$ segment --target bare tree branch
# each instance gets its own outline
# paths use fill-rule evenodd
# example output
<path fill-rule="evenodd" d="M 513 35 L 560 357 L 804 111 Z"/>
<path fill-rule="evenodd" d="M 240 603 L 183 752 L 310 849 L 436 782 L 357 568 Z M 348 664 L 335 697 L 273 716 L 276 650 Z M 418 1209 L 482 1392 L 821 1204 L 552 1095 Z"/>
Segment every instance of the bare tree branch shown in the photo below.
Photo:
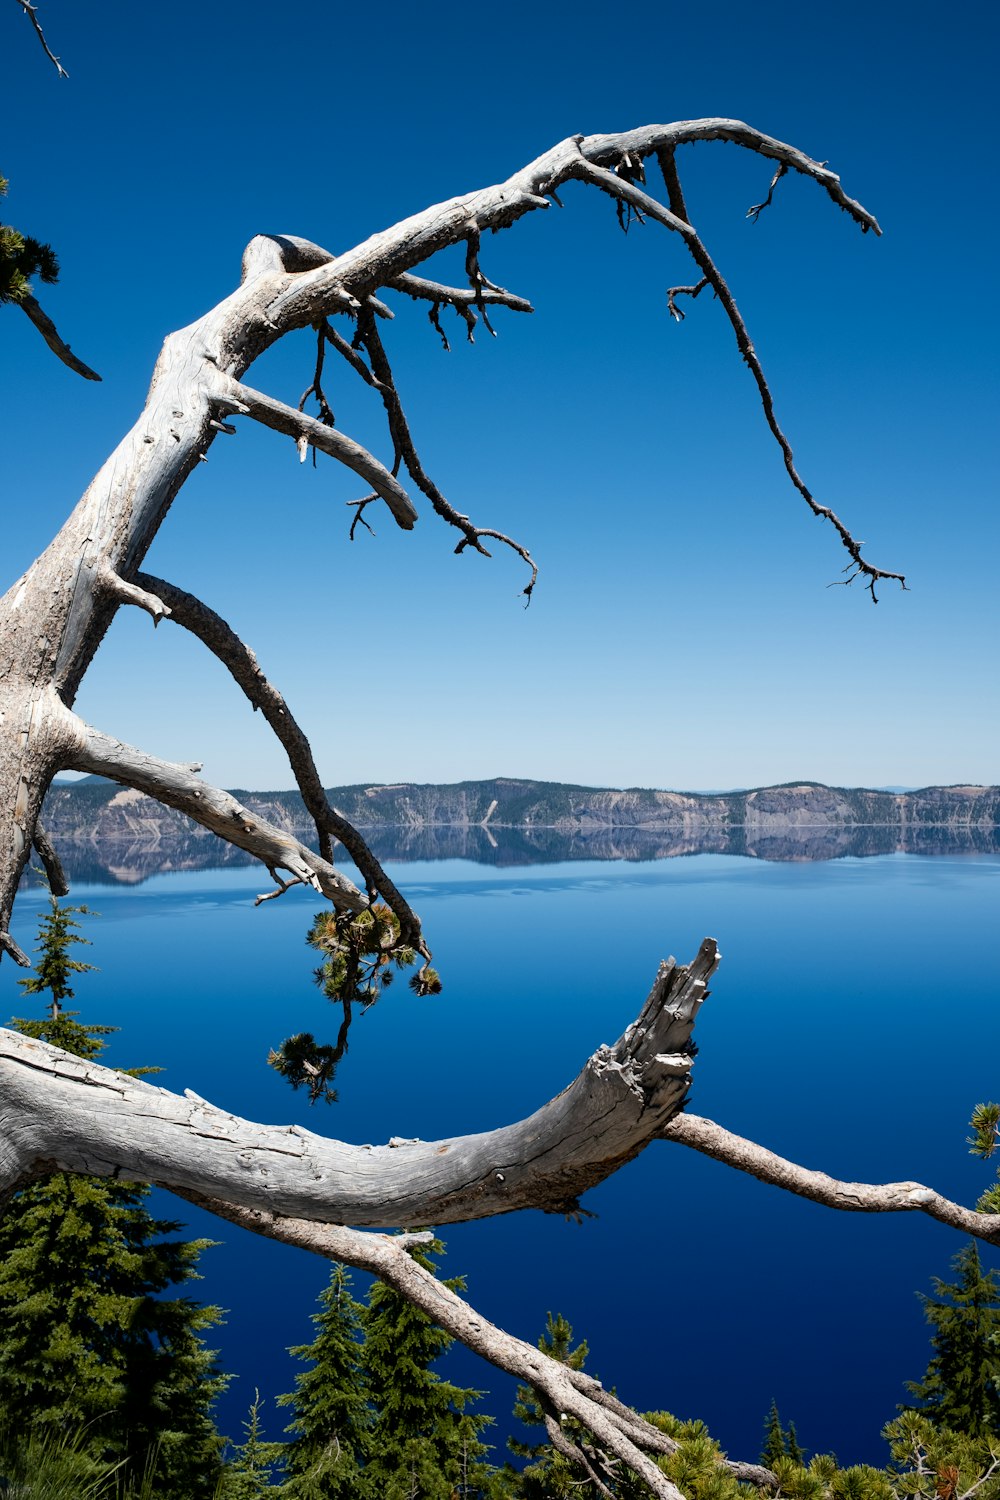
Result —
<path fill-rule="evenodd" d="M 851 576 L 843 581 L 850 584 L 856 576 L 863 576 L 873 601 L 878 602 L 874 586 L 881 579 L 897 581 L 906 589 L 905 575 L 877 567 L 866 560 L 861 553 L 862 543 L 858 542 L 834 511 L 816 500 L 797 472 L 790 443 L 777 421 L 773 398 L 760 361 L 734 297 L 699 236 L 692 230 L 688 237 L 688 247 L 693 258 L 721 302 L 735 334 L 738 348 L 756 383 L 767 424 L 779 446 L 789 478 L 814 515 L 829 522 L 837 532 L 851 559 Z M 673 155 L 669 154 L 661 165 L 669 193 L 677 178 Z M 671 299 L 684 288 L 673 288 L 668 294 L 669 309 L 677 316 Z"/>
<path fill-rule="evenodd" d="M 21 308 L 41 334 L 49 348 L 65 364 L 76 373 L 91 381 L 101 381 L 102 377 L 94 371 L 76 356 L 60 336 L 53 322 L 43 310 L 33 295 L 29 294 L 19 299 L 16 305 Z M 17 0 L 24 5 L 26 0 Z"/>
<path fill-rule="evenodd" d="M 634 1470 L 661 1500 L 682 1500 L 678 1489 L 646 1455 L 668 1455 L 676 1452 L 679 1444 L 628 1407 L 591 1376 L 573 1369 L 489 1322 L 484 1316 L 406 1253 L 406 1244 L 428 1239 L 431 1235 L 385 1236 L 329 1223 L 322 1224 L 286 1217 L 269 1210 L 243 1207 L 182 1189 L 178 1196 L 250 1231 L 351 1266 L 382 1279 L 458 1341 L 496 1367 L 533 1387 L 550 1413 L 566 1413 L 594 1435 L 602 1450 Z M 764 1488 L 776 1486 L 775 1474 L 761 1466 L 722 1459 L 721 1464 L 739 1480 Z M 584 1454 L 565 1452 L 587 1472 Z"/>
<path fill-rule="evenodd" d="M 417 518 L 417 514 L 407 494 L 384 466 L 362 446 L 339 431 L 279 401 L 228 378 L 221 377 L 220 399 L 227 405 L 270 428 L 323 451 L 361 476 L 385 500 L 398 524 L 403 529 L 411 529 Z"/>
<path fill-rule="evenodd" d="M 408 272 L 388 282 L 387 286 L 414 299 L 422 299 L 437 303 L 446 303 L 456 307 L 464 307 L 480 301 L 489 305 L 499 305 L 523 313 L 534 313 L 533 305 L 527 300 L 500 288 L 490 287 L 476 291 L 471 288 L 455 288 Z"/>
<path fill-rule="evenodd" d="M 69 78 L 68 73 L 62 65 L 60 61 L 52 52 L 49 47 L 37 15 L 37 6 L 29 0 L 16 0 L 30 21 L 41 45 L 46 55 L 52 63 L 60 77 Z"/>
<path fill-rule="evenodd" d="M 42 861 L 51 893 L 58 898 L 69 893 L 69 885 L 56 850 L 43 826 L 40 822 L 35 825 L 33 846 Z"/>
<path fill-rule="evenodd" d="M 977 1212 L 957 1204 L 918 1182 L 898 1182 L 878 1185 L 837 1180 L 822 1172 L 808 1169 L 779 1156 L 752 1141 L 732 1133 L 708 1119 L 687 1113 L 675 1117 L 662 1131 L 662 1138 L 691 1148 L 772 1185 L 834 1209 L 851 1212 L 880 1213 L 918 1211 L 985 1242 L 1000 1246 L 1000 1215 Z"/>
<path fill-rule="evenodd" d="M 193 1101 L 13 1032 L 0 1031 L 0 1191 L 33 1172 L 58 1168 L 98 1176 L 115 1175 L 223 1198 L 227 1202 L 297 1218 L 375 1227 L 463 1222 L 529 1207 L 572 1216 L 579 1211 L 579 1196 L 635 1157 L 681 1107 L 690 1082 L 690 1036 L 719 952 L 708 938 L 690 966 L 663 963 L 640 1015 L 613 1047 L 600 1046 L 569 1086 L 528 1118 L 483 1133 L 430 1142 L 392 1140 L 385 1146 L 353 1146 L 299 1128 L 267 1126 L 238 1118 L 199 1099 Z M 95 769 L 114 770 L 104 758 L 88 757 Z"/>
<path fill-rule="evenodd" d="M 159 578 L 139 572 L 135 580 L 140 589 L 161 599 L 172 622 L 192 632 L 226 667 L 255 710 L 260 710 L 284 749 L 304 803 L 316 826 L 321 859 L 332 862 L 332 839 L 336 838 L 344 845 L 372 892 L 379 894 L 401 922 L 401 942 L 417 947 L 428 958 L 418 917 L 350 821 L 330 805 L 307 738 L 283 698 L 262 672 L 255 652 L 240 639 L 225 620 L 196 597 Z"/>
<path fill-rule="evenodd" d="M 10 933 L 5 930 L 0 930 L 0 953 L 5 952 L 21 967 L 29 968 L 33 967 L 30 957 L 20 947 Z M 2 1202 L 2 1191 L 0 1191 L 0 1202 Z"/>
<path fill-rule="evenodd" d="M 155 629 L 162 618 L 170 616 L 170 608 L 156 594 L 122 578 L 106 560 L 102 560 L 97 569 L 95 581 L 97 588 L 110 594 L 119 602 L 143 609 L 151 615 Z"/>
<path fill-rule="evenodd" d="M 762 212 L 771 205 L 775 189 L 782 177 L 786 175 L 788 168 L 787 163 L 780 163 L 773 176 L 765 199 L 760 203 L 754 204 L 748 209 L 746 217 L 753 222 L 757 222 Z"/>
<path fill-rule="evenodd" d="M 306 846 L 242 806 L 231 794 L 202 782 L 195 773 L 200 767 L 188 767 L 160 760 L 104 734 L 77 720 L 78 745 L 67 761 L 67 768 L 86 771 L 119 781 L 181 811 L 228 842 L 251 853 L 269 868 L 284 869 L 322 893 L 339 910 L 362 911 L 369 903 L 349 880 Z"/>
<path fill-rule="evenodd" d="M 370 373 L 365 370 L 362 360 L 359 373 L 380 392 L 386 411 L 391 435 L 398 461 L 402 461 L 415 484 L 428 499 L 439 516 L 462 533 L 462 539 L 454 550 L 459 553 L 470 547 L 488 557 L 490 553 L 483 545 L 483 537 L 497 541 L 513 550 L 530 567 L 530 579 L 522 592 L 529 603 L 538 575 L 538 567 L 524 546 L 509 536 L 493 529 L 475 526 L 467 515 L 458 512 L 445 498 L 426 472 L 418 456 L 394 378 L 390 363 L 373 318 L 362 309 L 358 321 L 358 338 L 367 350 L 370 361 Z M 330 329 L 328 336 L 341 353 L 343 342 Z M 358 362 L 352 359 L 351 364 L 358 369 Z"/>

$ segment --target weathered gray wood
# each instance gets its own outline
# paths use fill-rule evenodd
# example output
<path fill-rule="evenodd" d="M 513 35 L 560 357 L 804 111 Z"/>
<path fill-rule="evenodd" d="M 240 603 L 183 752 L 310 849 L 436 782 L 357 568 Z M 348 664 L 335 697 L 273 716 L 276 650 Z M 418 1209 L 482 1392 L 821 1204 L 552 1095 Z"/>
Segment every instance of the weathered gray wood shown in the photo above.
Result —
<path fill-rule="evenodd" d="M 233 1116 L 195 1097 L 181 1097 L 15 1033 L 0 1030 L 0 1192 L 50 1166 L 95 1175 L 135 1178 L 297 1218 L 375 1226 L 454 1223 L 530 1207 L 573 1215 L 580 1195 L 640 1152 L 681 1108 L 690 1082 L 690 1035 L 719 956 L 715 943 L 707 938 L 690 967 L 663 964 L 641 1013 L 616 1044 L 599 1048 L 568 1087 L 528 1118 L 484 1133 L 431 1142 L 407 1141 L 378 1146 L 349 1145 L 297 1127 L 262 1126 Z"/>
<path fill-rule="evenodd" d="M 355 885 L 307 846 L 244 807 L 233 795 L 203 782 L 196 773 L 201 767 L 179 765 L 158 759 L 95 730 L 78 719 L 79 739 L 66 764 L 72 769 L 102 775 L 143 792 L 183 812 L 226 841 L 256 856 L 271 870 L 285 869 L 298 881 L 312 886 L 340 910 L 361 911 L 368 902 Z"/>
<path fill-rule="evenodd" d="M 681 1144 L 769 1184 L 839 1211 L 870 1213 L 920 1212 L 989 1244 L 1000 1245 L 1000 1215 L 975 1211 L 956 1203 L 915 1180 L 875 1184 L 838 1180 L 821 1171 L 806 1168 L 722 1127 L 711 1120 L 686 1113 L 673 1118 L 662 1130 L 663 1139 Z"/>
<path fill-rule="evenodd" d="M 387 502 L 401 525 L 411 525 L 415 514 L 402 486 L 376 458 L 338 433 L 241 384 L 242 377 L 260 354 L 287 332 L 341 312 L 356 315 L 366 304 L 387 315 L 374 294 L 384 285 L 425 297 L 430 289 L 422 279 L 405 280 L 428 256 L 452 243 L 477 247 L 483 232 L 508 227 L 525 214 L 544 207 L 563 182 L 588 180 L 649 209 L 648 199 L 626 180 L 640 160 L 700 140 L 732 141 L 814 179 L 864 229 L 879 229 L 871 214 L 845 195 L 836 175 L 796 150 L 737 121 L 713 119 L 647 127 L 616 136 L 570 137 L 500 184 L 430 207 L 338 256 L 295 236 L 256 236 L 244 254 L 242 285 L 195 323 L 168 336 L 156 364 L 145 410 L 107 461 L 52 544 L 0 601 L 0 934 L 6 934 L 17 884 L 27 858 L 44 793 L 54 772 L 68 765 L 76 736 L 59 711 L 72 705 L 80 683 L 120 603 L 139 603 L 159 619 L 161 602 L 136 594 L 135 575 L 174 498 L 221 431 L 220 413 L 237 410 L 323 447 L 360 473 Z M 447 506 L 437 506 L 442 516 L 463 530 L 463 547 L 500 533 L 477 529 Z M 521 302 L 487 285 L 476 267 L 470 302 Z M 659 210 L 661 221 L 699 245 L 691 227 L 674 206 Z M 0 951 L 12 945 L 0 936 Z M 627 161 L 629 174 L 616 172 Z"/>
<path fill-rule="evenodd" d="M 117 610 L 124 602 L 164 619 L 171 606 L 138 571 L 181 486 L 221 434 L 238 433 L 237 413 L 322 449 L 365 479 L 399 524 L 410 528 L 417 514 L 396 473 L 402 463 L 441 517 L 462 533 L 457 552 L 492 539 L 512 547 L 531 568 L 530 596 L 537 570 L 526 549 L 496 530 L 478 527 L 446 502 L 419 464 L 374 320 L 393 316 L 376 294 L 383 288 L 453 305 L 471 322 L 490 303 L 528 312 L 529 304 L 489 284 L 478 265 L 481 238 L 547 206 L 564 182 L 591 183 L 681 236 L 721 298 L 794 482 L 813 511 L 830 520 L 867 583 L 896 575 L 874 568 L 833 511 L 817 506 L 797 475 L 742 320 L 687 215 L 674 166 L 675 148 L 701 140 L 730 141 L 811 178 L 864 230 L 880 231 L 872 215 L 845 195 L 834 172 L 738 121 L 710 119 L 562 141 L 504 182 L 430 207 L 338 255 L 293 236 L 257 235 L 244 252 L 242 284 L 216 307 L 164 341 L 142 415 L 105 463 L 52 543 L 0 601 L 0 952 L 29 963 L 8 932 L 15 893 L 37 831 L 43 797 L 55 772 L 68 766 L 99 771 L 182 810 L 270 865 L 315 885 L 335 904 L 356 910 L 368 900 L 314 852 L 252 815 L 227 794 L 200 782 L 190 768 L 168 764 L 83 724 L 71 711 L 79 686 Z M 527 1120 L 478 1136 L 364 1148 L 239 1120 L 194 1098 L 183 1099 L 11 1033 L 0 1033 L 0 1188 L 55 1166 L 97 1175 L 121 1174 L 174 1187 L 264 1234 L 313 1236 L 313 1248 L 338 1244 L 331 1218 L 367 1224 L 454 1222 L 529 1206 L 574 1213 L 579 1195 L 664 1132 L 686 1096 L 691 1024 L 718 955 L 708 941 L 689 970 L 663 969 L 640 1017 L 615 1047 L 599 1049 L 569 1088 Z M 242 383 L 252 363 L 282 335 L 340 314 L 353 318 L 370 362 L 366 377 L 384 401 L 396 452 L 392 470 L 343 434 Z M 533 1350 L 515 1368 L 551 1396 L 552 1409 L 576 1414 L 608 1453 L 630 1465 L 663 1500 L 680 1496 L 645 1454 L 666 1451 L 634 1426 L 639 1420 L 569 1375 Z M 412 273 L 438 249 L 465 244 L 468 290 L 443 287 Z M 442 1294 L 381 1253 L 387 1276 L 448 1328 Z M 669 209 L 636 186 L 638 165 L 651 155 L 666 163 Z M 373 893 L 395 902 L 374 860 L 362 867 Z M 54 331 L 34 318 L 61 358 L 89 376 Z M 472 1321 L 453 1316 L 470 1348 L 483 1342 Z M 270 693 L 248 680 L 249 695 L 277 709 Z M 420 934 L 408 907 L 400 918 L 408 934 Z M 223 637 L 219 657 L 241 655 Z"/>

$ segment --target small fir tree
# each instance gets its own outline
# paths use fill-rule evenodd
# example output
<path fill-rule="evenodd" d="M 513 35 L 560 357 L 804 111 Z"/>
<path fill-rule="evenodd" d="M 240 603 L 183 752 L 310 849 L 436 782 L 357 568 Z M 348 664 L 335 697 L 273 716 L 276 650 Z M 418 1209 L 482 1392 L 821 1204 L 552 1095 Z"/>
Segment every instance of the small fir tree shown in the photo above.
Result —
<path fill-rule="evenodd" d="M 70 957 L 70 950 L 77 945 L 91 946 L 89 940 L 80 934 L 80 924 L 75 919 L 75 915 L 98 915 L 85 906 L 69 906 L 61 904 L 54 895 L 49 895 L 50 911 L 41 918 L 38 933 L 39 941 L 34 950 L 39 956 L 31 976 L 17 982 L 26 995 L 49 994 L 49 1020 L 54 1023 L 60 1016 L 65 1000 L 74 998 L 75 993 L 70 983 L 71 975 L 95 971 L 95 966 Z M 80 1055 L 95 1056 L 96 1052 L 90 1051 Z"/>
<path fill-rule="evenodd" d="M 950 1283 L 934 1278 L 934 1297 L 920 1294 L 927 1320 L 934 1330 L 931 1341 L 934 1353 L 922 1381 L 906 1383 L 909 1391 L 921 1404 L 919 1411 L 933 1426 L 976 1437 L 1000 1434 L 1000 1289 L 995 1271 L 984 1272 L 974 1240 L 951 1261 L 958 1278 Z"/>
<path fill-rule="evenodd" d="M 471 1500 L 485 1490 L 495 1472 L 484 1460 L 488 1449 L 479 1436 L 491 1418 L 465 1411 L 482 1393 L 453 1385 L 432 1369 L 454 1340 L 396 1291 L 381 1281 L 373 1282 L 362 1318 L 364 1359 L 374 1416 L 368 1457 L 358 1495 L 375 1500 Z M 437 1269 L 430 1255 L 441 1255 L 444 1246 L 437 1240 L 428 1247 L 412 1247 L 409 1253 L 429 1271 Z M 445 1282 L 453 1290 L 465 1289 L 460 1277 Z"/>
<path fill-rule="evenodd" d="M 893 1462 L 889 1473 L 892 1500 L 952 1500 L 975 1496 L 975 1500 L 997 1500 L 1000 1495 L 1000 1476 L 995 1469 L 1000 1448 L 995 1437 L 983 1435 L 977 1437 L 936 1426 L 926 1413 L 910 1409 L 904 1411 L 884 1428 L 883 1435 L 889 1444 Z"/>
<path fill-rule="evenodd" d="M 772 1398 L 771 1406 L 765 1422 L 765 1442 L 760 1459 L 761 1463 L 770 1468 L 782 1459 L 787 1458 L 795 1465 L 801 1467 L 805 1465 L 805 1455 L 798 1441 L 794 1423 L 789 1423 L 787 1430 L 783 1427 L 775 1399 Z"/>
<path fill-rule="evenodd" d="M 199 1334 L 219 1321 L 218 1309 L 202 1307 L 188 1298 L 161 1295 L 195 1278 L 198 1257 L 209 1242 L 171 1240 L 180 1224 L 153 1218 L 145 1205 L 148 1188 L 59 1172 L 16 1193 L 0 1219 L 0 1425 L 21 1433 L 35 1432 L 41 1439 L 79 1431 L 86 1456 L 105 1466 L 118 1465 L 118 1484 L 137 1482 L 155 1460 L 156 1494 L 166 1500 L 211 1500 L 220 1472 L 220 1440 L 210 1416 L 210 1406 L 225 1384 Z M 41 958 L 34 977 L 21 983 L 28 993 L 50 995 L 48 1016 L 43 1021 L 13 1021 L 15 1029 L 86 1058 L 99 1056 L 110 1028 L 83 1025 L 61 1005 L 73 995 L 68 976 L 93 968 L 69 957 L 72 944 L 84 942 L 71 915 L 54 900 L 39 930 Z"/>
<path fill-rule="evenodd" d="M 261 1433 L 260 1414 L 262 1405 L 259 1390 L 255 1390 L 255 1396 L 244 1425 L 245 1439 L 226 1460 L 222 1479 L 217 1492 L 217 1500 L 259 1500 L 280 1491 L 283 1495 L 289 1493 L 284 1486 L 271 1483 L 275 1469 L 283 1465 L 285 1447 L 283 1443 L 264 1440 Z"/>
<path fill-rule="evenodd" d="M 516 1456 L 531 1460 L 520 1473 L 518 1493 L 529 1500 L 576 1495 L 588 1497 L 599 1493 L 595 1486 L 581 1479 L 579 1470 L 545 1441 L 533 1444 L 511 1437 L 507 1445 Z M 538 1339 L 538 1347 L 552 1358 L 575 1370 L 583 1370 L 588 1352 L 586 1340 L 573 1347 L 573 1328 L 563 1315 L 548 1312 L 545 1333 Z M 519 1384 L 514 1405 L 514 1418 L 528 1427 L 543 1426 L 545 1418 L 537 1393 L 530 1387 Z M 568 1435 L 573 1442 L 587 1441 L 589 1436 L 574 1422 L 564 1422 Z"/>
<path fill-rule="evenodd" d="M 773 1469 L 775 1463 L 787 1456 L 787 1441 L 775 1400 L 772 1396 L 771 1406 L 765 1424 L 765 1442 L 759 1459 L 763 1465 Z"/>
<path fill-rule="evenodd" d="M 291 1500 L 349 1500 L 360 1492 L 361 1470 L 370 1449 L 372 1414 L 368 1405 L 367 1380 L 361 1361 L 361 1305 L 351 1296 L 351 1279 L 344 1266 L 334 1265 L 328 1287 L 320 1294 L 321 1311 L 312 1318 L 319 1332 L 311 1344 L 293 1347 L 290 1351 L 296 1358 L 309 1362 L 312 1367 L 297 1376 L 295 1392 L 278 1397 L 279 1405 L 291 1407 L 296 1415 L 286 1430 L 292 1437 L 283 1454 L 287 1478 L 281 1492 Z"/>

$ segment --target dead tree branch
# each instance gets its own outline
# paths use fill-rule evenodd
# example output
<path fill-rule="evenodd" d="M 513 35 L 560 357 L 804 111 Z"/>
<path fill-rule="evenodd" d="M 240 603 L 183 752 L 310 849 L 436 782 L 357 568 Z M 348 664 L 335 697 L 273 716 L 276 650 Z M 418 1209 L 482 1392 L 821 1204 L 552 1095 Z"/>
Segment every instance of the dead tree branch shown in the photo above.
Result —
<path fill-rule="evenodd" d="M 43 50 L 56 69 L 58 76 L 68 78 L 68 73 L 59 60 L 51 51 L 46 39 L 37 14 L 37 6 L 29 0 L 16 0 L 30 21 Z"/>
<path fill-rule="evenodd" d="M 837 175 L 793 148 L 733 120 L 712 119 L 646 127 L 616 135 L 573 137 L 559 143 L 504 182 L 431 206 L 339 255 L 293 235 L 257 235 L 245 249 L 241 286 L 196 322 L 166 337 L 139 420 L 101 469 L 56 539 L 0 602 L 0 931 L 5 933 L 46 788 L 75 746 L 62 720 L 119 606 L 138 603 L 160 618 L 159 601 L 130 594 L 143 559 L 182 485 L 219 435 L 237 431 L 230 417 L 240 413 L 294 438 L 303 455 L 311 445 L 345 463 L 388 503 L 400 526 L 411 527 L 417 516 L 395 473 L 335 428 L 242 383 L 254 360 L 284 335 L 343 313 L 357 320 L 370 375 L 387 409 L 397 470 L 404 465 L 436 511 L 462 534 L 455 550 L 488 553 L 491 541 L 512 549 L 531 570 L 525 596 L 530 600 L 537 572 L 528 549 L 498 528 L 478 526 L 447 502 L 421 466 L 375 320 L 392 315 L 377 294 L 384 288 L 430 301 L 432 318 L 445 303 L 470 320 L 495 303 L 522 312 L 530 305 L 490 282 L 479 266 L 479 246 L 485 233 L 506 230 L 526 214 L 547 208 L 564 183 L 580 179 L 612 194 L 616 202 L 668 226 L 685 239 L 725 307 L 758 385 L 768 423 L 781 446 L 790 475 L 814 513 L 832 521 L 851 559 L 851 574 L 874 583 L 895 575 L 869 565 L 850 532 L 827 507 L 819 506 L 796 474 L 787 441 L 776 423 L 769 389 L 728 289 L 688 221 L 676 176 L 675 153 L 682 146 L 707 139 L 731 142 L 812 179 L 864 230 L 879 231 L 874 217 L 844 193 Z M 454 289 L 420 275 L 424 261 L 448 246 L 465 247 L 469 289 Z M 663 207 L 641 185 L 650 156 L 664 163 L 670 208 Z M 167 802 L 178 793 L 169 776 L 161 788 L 150 774 L 144 788 Z M 39 325 L 53 336 L 62 359 L 70 353 L 42 316 Z M 367 496 L 356 507 L 355 526 L 370 502 Z"/>
<path fill-rule="evenodd" d="M 245 808 L 229 793 L 206 784 L 197 777 L 198 766 L 185 766 L 163 761 L 100 732 L 77 720 L 79 743 L 67 762 L 69 768 L 101 775 L 141 791 L 167 805 L 177 808 L 224 840 L 252 854 L 269 868 L 284 869 L 325 896 L 339 910 L 360 911 L 368 904 L 363 894 L 344 876 L 305 845 Z"/>
<path fill-rule="evenodd" d="M 708 1119 L 685 1113 L 674 1118 L 663 1130 L 662 1138 L 694 1149 L 759 1180 L 837 1210 L 866 1213 L 920 1212 L 989 1244 L 1000 1245 L 1000 1215 L 977 1212 L 955 1203 L 922 1184 L 908 1181 L 883 1184 L 871 1184 L 843 1181 L 801 1166 L 779 1156 L 756 1143 L 732 1133 Z"/>
<path fill-rule="evenodd" d="M 102 377 L 76 356 L 60 336 L 53 322 L 32 295 L 28 294 L 19 300 L 17 304 L 37 329 L 52 352 L 66 365 L 76 373 L 89 380 L 101 381 Z"/>
<path fill-rule="evenodd" d="M 726 313 L 734 332 L 739 350 L 757 386 L 766 422 L 780 448 L 789 478 L 814 515 L 829 522 L 835 529 L 852 560 L 852 574 L 843 582 L 850 583 L 856 576 L 863 576 L 873 601 L 878 602 L 875 586 L 879 580 L 895 580 L 905 589 L 905 575 L 877 567 L 866 560 L 861 551 L 862 547 L 832 508 L 818 503 L 796 469 L 791 445 L 777 420 L 772 393 L 741 313 L 727 283 L 718 270 L 699 236 L 692 229 L 688 236 L 688 247 L 706 282 L 712 286 Z M 675 161 L 671 153 L 661 165 L 668 192 L 677 180 Z M 687 289 L 675 288 L 668 295 L 670 310 L 676 316 L 671 296 Z"/>
<path fill-rule="evenodd" d="M 388 358 L 373 317 L 362 309 L 358 321 L 358 339 L 369 354 L 371 376 L 365 376 L 382 397 L 397 458 L 402 461 L 416 486 L 428 499 L 439 516 L 462 533 L 462 539 L 454 549 L 458 555 L 468 546 L 488 557 L 490 553 L 483 544 L 483 538 L 498 541 L 521 557 L 530 570 L 530 579 L 522 592 L 529 603 L 538 576 L 538 568 L 527 549 L 514 539 L 496 530 L 476 526 L 467 515 L 458 512 L 445 498 L 426 472 L 418 456 Z"/>
<path fill-rule="evenodd" d="M 362 477 L 387 504 L 399 526 L 409 531 L 417 520 L 417 513 L 405 491 L 379 461 L 359 444 L 331 426 L 234 380 L 225 380 L 219 394 L 224 404 L 274 430 L 290 436 L 303 446 L 310 445 L 326 453 Z"/>
<path fill-rule="evenodd" d="M 780 163 L 772 178 L 767 195 L 763 201 L 753 205 L 748 209 L 746 217 L 752 222 L 756 223 L 764 210 L 771 205 L 775 189 L 781 178 L 787 174 L 788 168 L 787 164 Z"/>
<path fill-rule="evenodd" d="M 161 579 L 140 573 L 135 578 L 140 589 L 162 600 L 169 620 L 193 633 L 227 669 L 254 708 L 262 713 L 285 751 L 302 799 L 316 827 L 321 859 L 330 864 L 333 856 L 332 842 L 335 838 L 344 845 L 366 882 L 370 893 L 379 894 L 401 922 L 401 940 L 429 957 L 422 938 L 420 920 L 353 825 L 329 803 L 308 740 L 282 696 L 261 671 L 255 652 L 238 637 L 225 620 L 194 596 Z"/>
<path fill-rule="evenodd" d="M 578 1211 L 578 1196 L 635 1157 L 681 1107 L 690 1083 L 690 1036 L 719 952 L 708 938 L 690 966 L 663 964 L 639 1016 L 613 1047 L 600 1046 L 568 1087 L 528 1118 L 484 1133 L 431 1142 L 413 1141 L 382 1146 L 353 1146 L 293 1127 L 262 1126 L 234 1116 L 202 1100 L 190 1100 L 10 1031 L 0 1031 L 0 1190 L 56 1163 L 60 1169 L 101 1176 L 114 1175 L 223 1198 L 227 1202 L 301 1219 L 376 1227 L 463 1222 L 530 1207 L 567 1215 Z"/>
<path fill-rule="evenodd" d="M 430 1238 L 430 1234 L 391 1237 L 333 1224 L 320 1224 L 288 1218 L 267 1209 L 249 1209 L 184 1190 L 178 1195 L 240 1227 L 372 1274 L 387 1283 L 458 1341 L 497 1368 L 533 1387 L 546 1410 L 571 1417 L 594 1435 L 602 1453 L 633 1469 L 660 1500 L 681 1500 L 680 1492 L 648 1455 L 668 1456 L 677 1450 L 677 1442 L 639 1416 L 591 1376 L 573 1369 L 489 1322 L 484 1316 L 406 1253 L 406 1244 Z M 775 1486 L 775 1476 L 763 1466 L 722 1460 L 722 1465 L 742 1481 L 764 1488 Z M 589 1461 L 579 1450 L 565 1454 L 588 1473 Z"/>
<path fill-rule="evenodd" d="M 36 823 L 33 842 L 34 849 L 42 861 L 49 887 L 53 896 L 60 897 L 67 895 L 69 891 L 69 885 L 58 854 L 47 833 L 41 823 Z"/>
<path fill-rule="evenodd" d="M 427 300 L 439 304 L 444 303 L 457 307 L 466 307 L 480 301 L 488 305 L 496 305 L 524 313 L 534 313 L 534 308 L 528 300 L 497 287 L 483 287 L 477 291 L 470 288 L 456 288 L 410 273 L 402 275 L 387 283 L 390 288 L 417 300 Z"/>

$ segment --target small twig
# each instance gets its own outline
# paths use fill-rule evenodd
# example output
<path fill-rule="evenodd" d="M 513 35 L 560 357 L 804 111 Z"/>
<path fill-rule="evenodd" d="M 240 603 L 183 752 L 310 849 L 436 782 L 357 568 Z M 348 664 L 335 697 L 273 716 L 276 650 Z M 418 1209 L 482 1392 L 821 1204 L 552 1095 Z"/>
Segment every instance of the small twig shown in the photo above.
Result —
<path fill-rule="evenodd" d="M 259 895 L 255 898 L 254 907 L 258 906 L 265 902 L 282 896 L 288 889 L 304 883 L 301 877 L 294 877 L 286 881 L 282 879 L 275 869 L 268 865 L 268 872 L 276 884 L 276 889 Z"/>
<path fill-rule="evenodd" d="M 303 393 L 298 403 L 297 410 L 302 413 L 310 396 L 315 396 L 319 409 L 319 419 L 326 427 L 335 427 L 335 416 L 323 389 L 322 380 L 325 352 L 325 342 L 328 332 L 333 333 L 325 319 L 316 325 L 317 339 L 317 350 L 313 381 Z M 316 468 L 316 449 L 313 444 L 312 451 L 313 468 Z"/>
<path fill-rule="evenodd" d="M 645 183 L 645 170 L 641 156 L 632 154 L 626 151 L 614 169 L 616 175 L 630 184 Z M 645 218 L 641 209 L 630 202 L 620 199 L 616 200 L 616 212 L 620 228 L 627 235 L 634 215 L 640 224 L 645 224 Z"/>
<path fill-rule="evenodd" d="M 669 313 L 679 322 L 684 320 L 686 315 L 676 304 L 675 298 L 681 295 L 688 295 L 694 300 L 704 288 L 710 284 L 707 277 L 703 277 L 697 284 L 684 286 L 675 286 L 667 289 L 667 300 Z"/>
<path fill-rule="evenodd" d="M 429 320 L 438 333 L 441 338 L 445 352 L 450 352 L 450 343 L 440 323 L 440 302 L 434 301 L 428 313 Z"/>
<path fill-rule="evenodd" d="M 756 223 L 764 209 L 770 206 L 777 184 L 788 171 L 788 166 L 784 163 L 780 163 L 773 176 L 766 198 L 760 203 L 751 206 L 748 210 L 746 216 L 752 222 Z"/>
<path fill-rule="evenodd" d="M 365 508 L 379 497 L 372 493 L 360 500 L 345 502 L 349 507 L 355 508 L 355 513 L 349 531 L 349 540 L 353 542 L 358 524 L 363 525 L 373 537 L 377 534 L 365 518 L 363 513 Z"/>
<path fill-rule="evenodd" d="M 42 28 L 37 16 L 37 7 L 29 0 L 17 0 L 24 12 L 31 22 L 40 43 L 46 55 L 52 63 L 60 77 L 69 78 L 68 73 L 62 65 L 59 59 L 53 54 L 48 45 Z"/>

